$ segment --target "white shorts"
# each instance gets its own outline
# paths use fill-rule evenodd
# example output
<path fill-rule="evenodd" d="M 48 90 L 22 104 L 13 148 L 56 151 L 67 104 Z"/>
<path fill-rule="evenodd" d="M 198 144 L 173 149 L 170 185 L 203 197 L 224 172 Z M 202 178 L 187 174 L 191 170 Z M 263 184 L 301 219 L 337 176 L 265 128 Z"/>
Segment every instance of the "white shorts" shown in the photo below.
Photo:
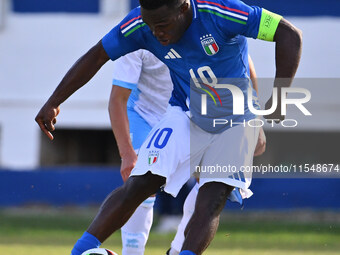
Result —
<path fill-rule="evenodd" d="M 199 172 L 200 186 L 208 182 L 221 182 L 241 189 L 241 194 L 243 198 L 249 197 L 252 193 L 248 188 L 251 181 L 251 173 L 245 176 L 240 172 L 241 166 L 247 165 L 251 166 L 258 135 L 258 128 L 238 126 L 229 129 L 221 133 L 217 134 L 208 133 L 192 123 L 186 113 L 179 107 L 169 107 L 167 112 L 162 120 L 153 128 L 140 149 L 137 162 L 135 167 L 132 171 L 131 176 L 142 175 L 150 171 L 156 175 L 162 176 L 166 178 L 166 182 L 164 186 L 164 191 L 176 197 L 181 188 L 193 174 L 197 175 Z M 203 171 L 204 166 L 218 166 L 224 166 L 232 165 L 236 172 L 232 172 L 208 173 Z M 202 166 L 202 171 L 198 172 L 198 166 Z"/>

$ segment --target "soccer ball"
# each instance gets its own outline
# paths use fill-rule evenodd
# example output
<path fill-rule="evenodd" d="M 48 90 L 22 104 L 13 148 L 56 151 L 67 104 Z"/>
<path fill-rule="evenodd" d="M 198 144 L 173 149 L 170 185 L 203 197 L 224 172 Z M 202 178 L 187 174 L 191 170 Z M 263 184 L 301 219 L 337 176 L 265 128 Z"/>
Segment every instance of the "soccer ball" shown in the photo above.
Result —
<path fill-rule="evenodd" d="M 118 255 L 118 254 L 108 249 L 102 248 L 95 248 L 87 250 L 80 255 Z"/>

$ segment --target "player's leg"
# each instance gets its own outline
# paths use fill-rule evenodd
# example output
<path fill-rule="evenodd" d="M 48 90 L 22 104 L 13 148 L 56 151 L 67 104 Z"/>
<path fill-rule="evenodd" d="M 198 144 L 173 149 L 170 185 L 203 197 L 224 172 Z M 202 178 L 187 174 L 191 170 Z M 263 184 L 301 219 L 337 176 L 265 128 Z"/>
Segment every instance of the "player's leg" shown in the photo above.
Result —
<path fill-rule="evenodd" d="M 171 107 L 164 117 L 153 129 L 140 149 L 136 165 L 126 183 L 121 187 L 112 192 L 104 202 L 97 215 L 86 232 L 91 236 L 82 237 L 75 246 L 72 255 L 79 255 L 84 251 L 96 245 L 97 246 L 116 230 L 122 227 L 140 204 L 147 198 L 158 190 L 162 185 L 167 193 L 176 196 L 182 187 L 188 180 L 190 176 L 189 166 L 190 158 L 190 148 L 189 150 L 190 138 L 188 135 L 190 127 L 187 115 L 178 107 Z M 93 246 L 89 248 L 89 244 L 82 245 L 89 242 Z"/>
<path fill-rule="evenodd" d="M 95 247 L 99 247 L 101 243 L 107 239 L 112 233 L 122 227 L 131 216 L 138 206 L 147 198 L 154 193 L 166 182 L 164 177 L 147 172 L 143 175 L 131 177 L 120 187 L 110 193 L 101 206 L 98 213 L 85 233 L 76 243 L 72 251 L 72 255 L 79 255 L 86 250 Z"/>
<path fill-rule="evenodd" d="M 186 227 L 195 209 L 196 198 L 198 193 L 199 186 L 196 182 L 196 185 L 192 188 L 185 201 L 183 207 L 183 215 L 180 223 L 177 230 L 175 237 L 172 242 L 170 250 L 168 251 L 168 255 L 177 255 L 180 253 L 185 238 L 184 233 Z"/>
<path fill-rule="evenodd" d="M 219 222 L 219 215 L 225 204 L 227 198 L 232 192 L 242 190 L 243 197 L 247 197 L 252 194 L 248 189 L 251 178 L 246 178 L 240 170 L 244 165 L 251 165 L 254 151 L 257 139 L 258 131 L 256 128 L 237 126 L 214 136 L 211 141 L 202 158 L 200 165 L 204 167 L 215 166 L 234 166 L 235 172 L 222 171 L 204 172 L 200 172 L 200 187 L 196 202 L 195 211 L 185 231 L 185 240 L 183 245 L 181 254 L 201 255 L 207 247 L 214 236 Z M 204 141 L 205 135 L 203 132 L 200 138 L 201 131 L 192 127 L 191 132 L 199 142 Z M 233 144 L 226 150 L 226 144 Z"/>
<path fill-rule="evenodd" d="M 192 189 L 188 195 L 185 201 L 183 208 L 183 216 L 179 225 L 175 236 L 171 244 L 171 248 L 167 251 L 166 255 L 179 255 L 180 252 L 182 248 L 183 244 L 185 238 L 184 233 L 187 225 L 194 212 L 196 200 L 199 188 L 199 184 L 197 182 L 196 184 Z M 227 198 L 228 200 L 232 202 L 236 202 L 242 205 L 243 203 L 242 197 L 240 193 L 239 189 L 234 189 Z"/>
<path fill-rule="evenodd" d="M 116 230 L 122 227 L 131 216 L 138 206 L 147 198 L 158 190 L 165 182 L 165 178 L 149 172 L 143 175 L 130 177 L 124 185 L 114 191 L 106 198 L 93 222 L 92 222 L 87 231 L 98 238 L 102 242 Z"/>
<path fill-rule="evenodd" d="M 194 252 L 194 254 L 199 255 L 208 247 L 214 236 L 217 230 L 219 224 L 219 220 L 220 214 L 222 210 L 229 195 L 234 188 L 234 187 L 221 183 L 210 182 L 202 186 L 199 191 L 196 202 L 195 211 L 190 220 L 187 226 L 185 233 L 185 240 L 182 247 L 182 250 L 188 250 Z"/>
<path fill-rule="evenodd" d="M 153 209 L 155 198 L 154 196 L 148 198 L 139 205 L 136 210 L 130 218 L 121 229 L 122 247 L 122 255 L 143 255 L 144 253 L 145 247 L 153 221 Z M 132 108 L 128 107 L 127 112 L 129 121 L 130 135 L 131 140 L 133 148 L 137 151 L 137 154 L 139 149 L 152 129 L 150 125 Z"/>
<path fill-rule="evenodd" d="M 153 221 L 153 209 L 155 197 L 149 197 L 138 206 L 136 210 L 130 218 L 121 229 L 122 247 L 123 247 L 122 251 L 122 255 L 143 255 L 144 253 L 145 247 Z"/>
<path fill-rule="evenodd" d="M 187 225 L 194 212 L 196 200 L 199 188 L 199 184 L 197 182 L 196 184 L 192 189 L 188 195 L 185 201 L 183 208 L 183 216 L 177 230 L 175 237 L 172 242 L 171 244 L 171 248 L 167 251 L 166 255 L 179 255 L 180 252 L 182 248 L 185 238 L 184 233 Z M 234 189 L 230 194 L 227 199 L 232 202 L 236 202 L 242 205 L 243 201 L 242 202 L 242 197 L 239 191 L 239 189 Z"/>

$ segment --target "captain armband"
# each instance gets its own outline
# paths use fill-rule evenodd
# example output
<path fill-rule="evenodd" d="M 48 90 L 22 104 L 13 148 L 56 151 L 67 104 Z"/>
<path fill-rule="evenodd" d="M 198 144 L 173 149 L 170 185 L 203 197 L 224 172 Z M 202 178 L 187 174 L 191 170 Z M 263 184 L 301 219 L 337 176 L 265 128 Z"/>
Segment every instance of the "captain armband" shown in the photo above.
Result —
<path fill-rule="evenodd" d="M 271 12 L 264 9 L 262 9 L 261 22 L 260 20 L 259 32 L 257 38 L 263 40 L 268 41 L 272 41 L 274 40 L 274 36 L 275 34 L 280 21 L 283 17 L 279 15 Z"/>

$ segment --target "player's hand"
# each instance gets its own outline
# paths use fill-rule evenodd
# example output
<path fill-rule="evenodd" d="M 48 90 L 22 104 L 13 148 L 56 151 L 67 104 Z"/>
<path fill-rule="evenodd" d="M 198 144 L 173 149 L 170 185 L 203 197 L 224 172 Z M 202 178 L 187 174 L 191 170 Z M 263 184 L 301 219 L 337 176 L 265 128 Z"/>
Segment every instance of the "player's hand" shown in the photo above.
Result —
<path fill-rule="evenodd" d="M 281 97 L 279 97 L 277 103 L 277 107 L 275 111 L 271 114 L 270 115 L 266 115 L 264 116 L 267 121 L 267 122 L 271 123 L 273 120 L 276 123 L 278 123 L 286 118 L 285 117 L 284 115 L 281 115 Z M 266 102 L 265 107 L 266 110 L 271 108 L 273 103 L 272 102 L 272 97 Z"/>
<path fill-rule="evenodd" d="M 254 156 L 259 156 L 263 154 L 265 152 L 266 148 L 266 137 L 263 129 L 261 126 L 259 133 L 257 144 L 255 149 Z"/>
<path fill-rule="evenodd" d="M 124 182 L 128 179 L 131 173 L 131 172 L 135 165 L 137 161 L 137 155 L 134 150 L 133 150 L 128 153 L 124 154 L 122 157 L 121 167 L 120 171 L 122 178 Z"/>
<path fill-rule="evenodd" d="M 51 132 L 55 130 L 56 118 L 60 111 L 60 107 L 59 106 L 55 107 L 51 106 L 47 102 L 41 109 L 37 115 L 35 119 L 35 120 L 38 124 L 40 128 L 46 135 L 50 140 L 53 140 L 53 136 Z"/>

